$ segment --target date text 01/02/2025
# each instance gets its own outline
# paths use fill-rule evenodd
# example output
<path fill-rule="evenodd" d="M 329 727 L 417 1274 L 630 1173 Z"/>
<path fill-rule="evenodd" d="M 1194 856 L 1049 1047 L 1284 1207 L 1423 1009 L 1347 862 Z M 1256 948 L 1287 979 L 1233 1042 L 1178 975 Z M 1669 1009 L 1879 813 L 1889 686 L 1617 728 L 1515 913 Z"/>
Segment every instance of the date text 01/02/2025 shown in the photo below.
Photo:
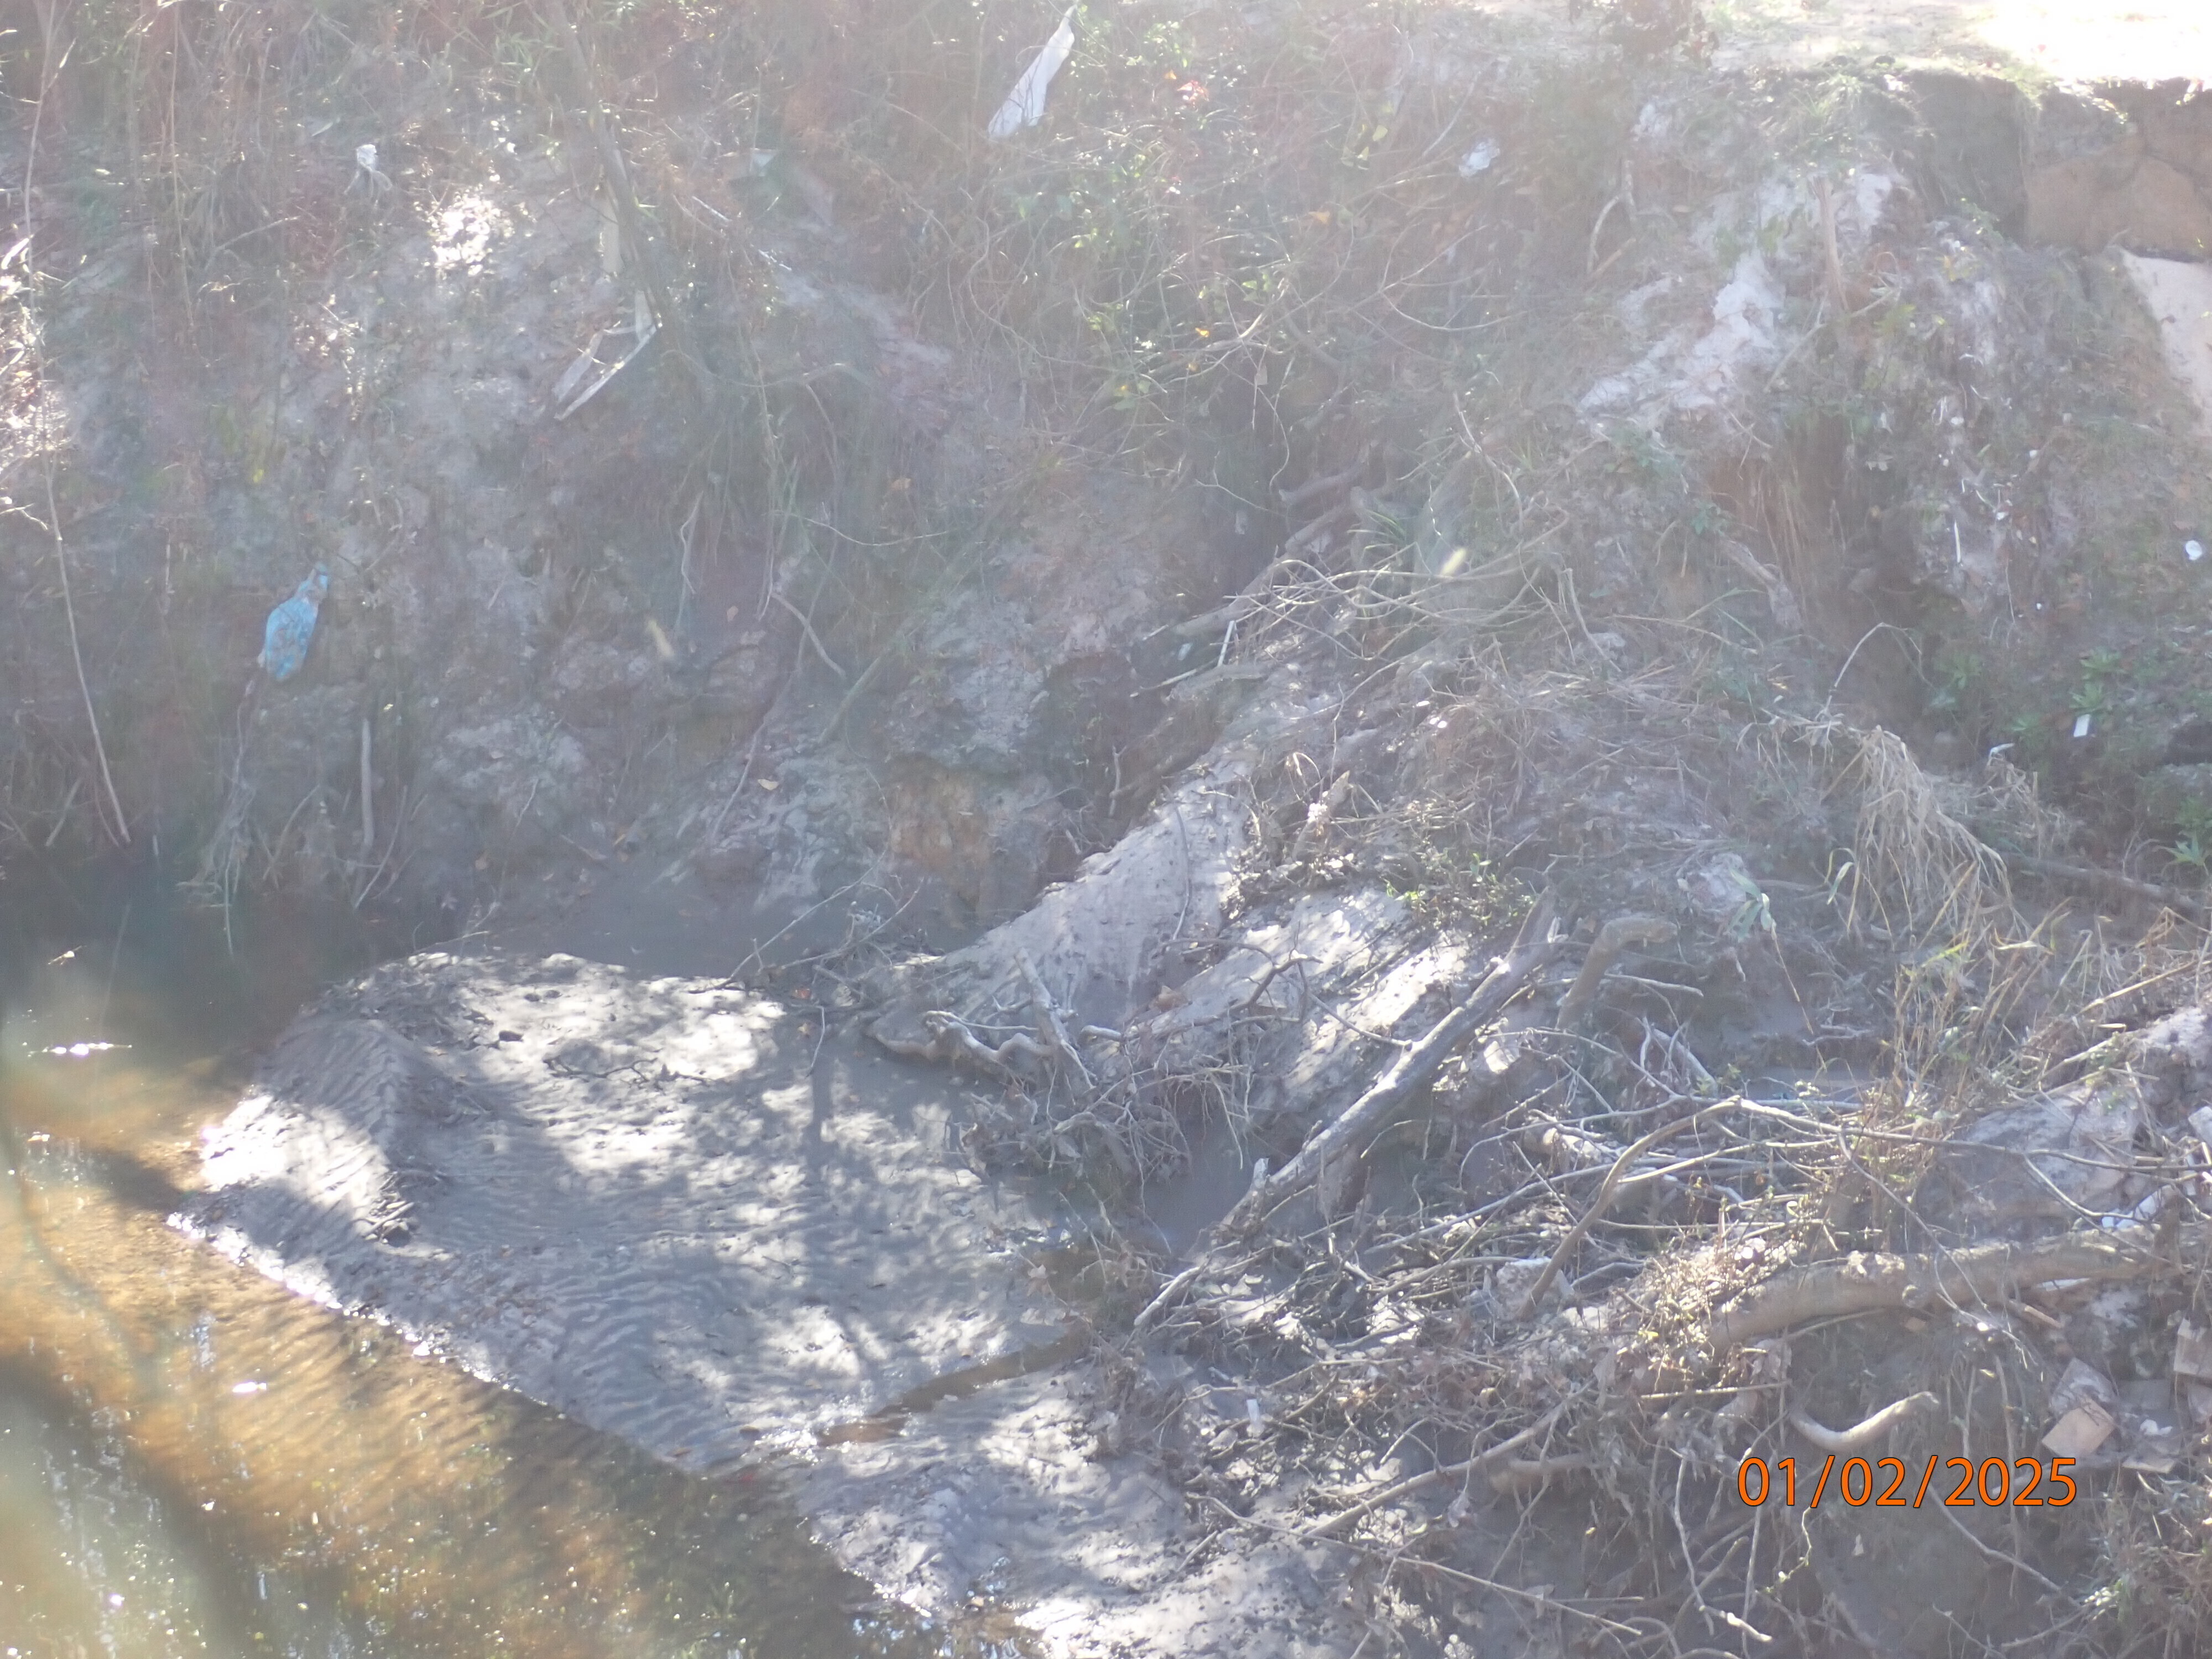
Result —
<path fill-rule="evenodd" d="M 1978 1465 L 1970 1459 L 1931 1454 L 1910 1498 L 1904 1495 L 1911 1479 L 1904 1461 L 1889 1456 L 1873 1461 L 1856 1456 L 1843 1461 L 1839 1472 L 1837 1455 L 1830 1454 L 1813 1483 L 1809 1506 L 1817 1506 L 1832 1488 L 1849 1506 L 1918 1507 L 1929 1498 L 1939 1464 L 1945 1468 L 1949 1492 L 1936 1487 L 1938 1500 L 1949 1506 L 2064 1506 L 2076 1497 L 2075 1481 L 2065 1472 L 2076 1460 L 2063 1456 L 2049 1460 L 1986 1458 Z M 1738 1493 L 1747 1505 L 1757 1507 L 1778 1491 L 1784 1505 L 1795 1508 L 1798 1501 L 1799 1472 L 1796 1457 L 1777 1459 L 1771 1469 L 1765 1458 L 1746 1458 L 1738 1469 Z M 2015 1468 L 2021 1480 L 2014 1485 Z"/>

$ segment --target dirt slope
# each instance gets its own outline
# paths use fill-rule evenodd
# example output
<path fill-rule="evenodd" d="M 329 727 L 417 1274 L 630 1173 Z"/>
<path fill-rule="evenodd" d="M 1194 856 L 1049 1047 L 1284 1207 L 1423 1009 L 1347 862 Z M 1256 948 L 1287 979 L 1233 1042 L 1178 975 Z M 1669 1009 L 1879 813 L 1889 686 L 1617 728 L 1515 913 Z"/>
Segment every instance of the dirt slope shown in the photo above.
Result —
<path fill-rule="evenodd" d="M 483 1367 L 665 1451 L 720 1458 L 753 1414 L 833 1431 L 951 1369 L 952 1337 L 838 1334 L 866 1385 L 706 1357 L 736 1279 L 647 1272 L 672 1349 L 597 1378 L 482 1300 L 538 1296 L 570 1322 L 628 1294 L 592 1261 L 500 1255 L 530 1214 L 632 1141 L 608 1234 L 660 1249 L 659 1178 L 772 1188 L 804 1163 L 820 1099 L 758 1091 L 764 1163 L 675 1060 L 713 986 L 740 1026 L 793 1011 L 943 1071 L 879 1146 L 915 1214 L 977 1182 L 1022 1182 L 1021 1225 L 1089 1216 L 1085 1357 L 823 1449 L 814 1502 L 848 1560 L 931 1608 L 994 1596 L 1045 1638 L 1234 1650 L 1331 1611 L 1389 1650 L 1668 1650 L 1725 1639 L 1940 1652 L 1954 1631 L 2106 1651 L 2191 1626 L 2203 1592 L 2175 1550 L 2204 1504 L 2180 1322 L 2203 1312 L 2136 1241 L 2196 1204 L 2193 1073 L 2135 1031 L 2201 1000 L 2211 754 L 2204 415 L 2169 368 L 2202 352 L 2185 299 L 2212 244 L 2212 110 L 2185 74 L 2194 21 L 2130 17 L 2080 58 L 2057 12 L 1696 8 L 1627 0 L 1572 16 L 1455 6 L 1087 14 L 1040 123 L 995 141 L 985 124 L 1055 19 L 1009 4 L 832 19 L 800 7 L 565 21 L 397 9 L 380 36 L 272 3 L 227 34 L 174 9 L 130 40 L 39 40 L 10 64 L 46 95 L 9 140 L 31 239 L 11 264 L 6 768 L 9 854 L 158 859 L 212 905 L 259 893 L 380 912 L 427 939 L 596 915 L 619 958 L 635 895 L 729 933 L 713 979 L 516 1009 L 542 952 L 413 962 L 348 995 L 469 978 L 485 1023 L 443 1108 L 400 1053 L 380 1107 L 301 1030 L 230 1128 L 244 1252 L 276 1273 L 447 1337 Z M 2074 1360 L 2110 1395 L 2106 1477 L 2065 1516 L 1977 1515 L 1862 1555 L 1833 1515 L 1745 1516 L 1740 1460 L 1929 1395 L 1875 1430 L 1915 1456 L 2030 1448 L 2068 1406 Z M 1714 1339 L 1730 1296 L 1858 1251 L 1936 1292 L 1756 1350 Z M 1035 1286 L 967 1218 L 941 1231 L 938 1276 L 1010 1343 Z M 2127 1273 L 1942 1280 L 1946 1252 L 2065 1249 L 2073 1222 L 2122 1236 Z M 331 585 L 297 676 L 256 671 L 262 617 L 320 565 Z M 1958 1144 L 2051 1178 L 2057 1206 L 1977 1206 Z M 562 1020 L 619 1062 L 603 1077 L 531 1045 Z M 788 1237 L 854 1246 L 836 1205 L 787 1216 Z M 694 1243 L 748 1224 L 717 1197 L 685 1223 Z M 1012 1548 L 1061 1503 L 1082 1516 L 1037 1554 Z M 533 1118 L 523 1153 L 495 1146 L 501 1110 Z M 149 118 L 161 74 L 196 94 Z"/>

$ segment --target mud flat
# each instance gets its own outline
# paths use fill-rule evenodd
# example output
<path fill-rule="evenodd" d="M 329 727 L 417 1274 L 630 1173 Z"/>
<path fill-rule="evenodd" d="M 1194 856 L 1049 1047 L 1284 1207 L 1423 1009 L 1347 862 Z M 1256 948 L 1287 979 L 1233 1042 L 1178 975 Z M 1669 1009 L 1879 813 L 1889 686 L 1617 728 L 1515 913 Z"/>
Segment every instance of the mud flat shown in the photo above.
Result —
<path fill-rule="evenodd" d="M 1237 1551 L 1195 1568 L 1182 1495 L 1148 1468 L 1103 1461 L 1080 1332 L 1042 1285 L 1068 1213 L 1031 1184 L 982 1180 L 957 1158 L 957 1097 L 847 1038 L 821 1042 L 822 1012 L 697 979 L 657 978 L 567 956 L 424 955 L 387 965 L 321 1000 L 270 1051 L 252 1091 L 204 1143 L 207 1184 L 183 1224 L 306 1297 L 389 1324 L 419 1346 L 707 1475 L 769 1458 L 793 1465 L 799 1502 L 842 1562 L 923 1613 L 949 1616 L 980 1595 L 1009 1610 L 1054 1654 L 1332 1652 L 1318 1564 L 1288 1548 Z"/>

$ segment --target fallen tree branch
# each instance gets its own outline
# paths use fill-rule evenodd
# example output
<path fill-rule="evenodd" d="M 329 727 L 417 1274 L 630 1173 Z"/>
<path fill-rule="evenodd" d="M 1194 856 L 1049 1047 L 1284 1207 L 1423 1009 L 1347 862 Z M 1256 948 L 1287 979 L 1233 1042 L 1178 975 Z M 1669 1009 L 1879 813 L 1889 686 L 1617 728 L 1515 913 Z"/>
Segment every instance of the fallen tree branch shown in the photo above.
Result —
<path fill-rule="evenodd" d="M 1371 442 L 1363 447 L 1352 465 L 1339 472 L 1311 478 L 1294 489 L 1279 492 L 1279 499 L 1283 510 L 1287 513 L 1340 490 L 1346 490 L 1358 483 L 1364 473 L 1373 449 Z"/>
<path fill-rule="evenodd" d="M 1711 1319 L 1708 1334 L 1715 1353 L 1812 1320 L 1881 1310 L 1945 1304 L 1969 1305 L 1997 1301 L 2026 1287 L 2064 1279 L 2115 1280 L 2144 1276 L 2166 1264 L 2154 1251 L 2154 1229 L 2136 1225 L 2112 1231 L 2079 1233 L 2026 1244 L 1991 1244 L 1942 1255 L 1909 1257 L 1856 1253 L 1844 1259 L 1784 1273 L 1750 1290 Z M 2202 1255 L 2206 1240 L 2200 1228 L 2182 1230 L 2183 1255 Z"/>
<path fill-rule="evenodd" d="M 818 659 L 841 679 L 849 679 L 846 672 L 829 653 L 816 631 L 808 615 L 799 610 L 771 585 L 768 590 L 769 598 L 797 619 L 806 640 L 812 647 Z"/>
<path fill-rule="evenodd" d="M 1580 970 L 1560 1006 L 1558 1019 L 1561 1030 L 1572 1031 L 1595 1002 L 1602 980 L 1616 961 L 1632 945 L 1670 943 L 1677 934 L 1673 924 L 1649 916 L 1623 915 L 1607 921 L 1596 936 Z"/>
<path fill-rule="evenodd" d="M 1017 963 L 1030 996 L 1032 1014 L 1041 1040 L 1075 1072 L 1087 1090 L 1096 1086 L 1068 1035 L 1064 1022 L 1034 961 L 1026 949 L 1017 949 Z"/>
<path fill-rule="evenodd" d="M 1553 908 L 1548 896 L 1534 908 L 1507 955 L 1498 960 L 1471 994 L 1404 1052 L 1352 1106 L 1317 1134 L 1268 1180 L 1257 1182 L 1215 1229 L 1216 1237 L 1228 1237 L 1250 1231 L 1267 1211 L 1313 1182 L 1330 1158 L 1343 1154 L 1380 1127 L 1399 1105 L 1430 1079 L 1448 1055 L 1469 1032 L 1496 1016 L 1529 976 L 1558 957 L 1565 942 L 1552 936 Z"/>
<path fill-rule="evenodd" d="M 1508 1461 L 1489 1470 L 1487 1479 L 1493 1491 L 1507 1494 L 1518 1493 L 1541 1486 L 1566 1474 L 1589 1470 L 1595 1460 L 1588 1454 L 1575 1453 L 1547 1459 Z"/>
<path fill-rule="evenodd" d="M 1518 1317 L 1531 1318 L 1568 1255 L 1609 1207 L 1623 1183 L 1623 1178 L 1640 1157 L 1662 1141 L 1701 1122 L 1707 1116 L 1738 1103 L 1732 1099 L 1709 1104 L 1689 1115 L 1655 1129 L 1626 1147 L 1613 1162 L 1587 1209 L 1562 1239 L 1522 1301 Z"/>
<path fill-rule="evenodd" d="M 49 524 L 60 582 L 69 641 L 106 803 L 96 807 L 104 826 L 118 846 L 131 843 L 127 816 L 118 795 L 82 657 L 65 546 L 53 482 L 53 460 L 50 447 L 45 458 L 45 487 Z"/>
<path fill-rule="evenodd" d="M 374 850 L 374 777 L 372 764 L 372 724 L 368 716 L 362 716 L 360 725 L 359 773 L 360 776 L 362 858 Z"/>
<path fill-rule="evenodd" d="M 1214 1264 L 1211 1255 L 1206 1255 L 1183 1269 L 1165 1283 L 1133 1322 L 1133 1334 L 1141 1334 L 1148 1326 L 1209 1267 Z"/>
<path fill-rule="evenodd" d="M 1470 1458 L 1399 1481 L 1297 1534 L 1301 1540 L 1316 1540 L 1329 1537 L 1379 1508 L 1447 1481 L 1490 1471 L 1505 1464 L 1511 1455 L 1550 1430 L 1566 1409 L 1563 1401 L 1539 1421 L 1504 1441 Z"/>
<path fill-rule="evenodd" d="M 1867 1449 L 1887 1434 L 1890 1430 L 1920 1412 L 1941 1404 L 1935 1395 L 1922 1391 L 1893 1402 L 1846 1431 L 1832 1431 L 1802 1412 L 1790 1412 L 1786 1418 L 1790 1426 L 1818 1449 L 1838 1455 L 1852 1455 Z"/>
<path fill-rule="evenodd" d="M 1026 1033 L 1015 1032 L 994 1047 L 982 1042 L 963 1019 L 946 1011 L 933 1011 L 921 1016 L 921 1024 L 933 1040 L 921 1057 L 941 1056 L 945 1042 L 989 1073 L 1013 1080 L 1022 1076 L 1013 1061 L 1017 1055 L 1040 1062 L 1047 1057 L 1047 1049 Z M 892 1048 L 894 1052 L 912 1053 L 910 1047 Z"/>
<path fill-rule="evenodd" d="M 2139 880 L 2111 871 L 2018 853 L 2003 853 L 1999 855 L 2014 869 L 2048 880 L 2083 888 L 2092 893 L 2120 902 L 2136 899 L 2171 909 L 2201 923 L 2208 919 L 2208 908 L 2203 899 L 2177 888 Z"/>

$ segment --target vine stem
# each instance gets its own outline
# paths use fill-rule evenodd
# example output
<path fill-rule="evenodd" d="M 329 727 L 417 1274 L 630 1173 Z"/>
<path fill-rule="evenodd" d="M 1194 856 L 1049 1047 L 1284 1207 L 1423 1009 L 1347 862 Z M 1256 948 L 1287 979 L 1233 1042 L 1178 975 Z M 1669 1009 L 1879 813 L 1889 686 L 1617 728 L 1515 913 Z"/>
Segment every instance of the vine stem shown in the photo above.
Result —
<path fill-rule="evenodd" d="M 121 846 L 131 844 L 127 817 L 120 803 L 82 660 L 64 542 L 55 496 L 52 454 L 48 452 L 44 470 L 48 520 L 59 573 L 68 632 L 75 670 L 88 719 L 109 811 L 112 815 L 109 830 Z"/>
<path fill-rule="evenodd" d="M 119 801 L 82 660 L 64 542 L 54 487 L 52 452 L 49 442 L 44 459 L 44 482 L 49 530 L 53 541 L 75 670 L 88 718 L 107 805 L 100 812 L 104 824 L 120 846 L 131 844 L 127 819 Z M 65 8 L 56 3 L 39 7 L 42 36 L 41 82 L 26 156 L 22 228 L 27 278 L 36 276 L 28 245 L 35 233 L 33 187 L 40 131 L 48 100 L 69 54 L 65 46 L 57 58 L 55 47 Z"/>

